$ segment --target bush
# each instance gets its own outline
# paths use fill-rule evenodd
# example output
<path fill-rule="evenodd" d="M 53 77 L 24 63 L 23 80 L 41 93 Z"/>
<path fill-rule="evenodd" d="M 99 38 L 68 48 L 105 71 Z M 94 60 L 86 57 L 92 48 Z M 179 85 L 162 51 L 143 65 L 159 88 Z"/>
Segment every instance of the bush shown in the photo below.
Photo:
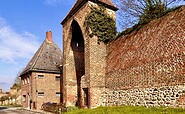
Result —
<path fill-rule="evenodd" d="M 79 108 L 78 107 L 70 106 L 68 107 L 67 108 L 67 112 L 69 112 L 74 110 L 78 110 Z"/>
<path fill-rule="evenodd" d="M 2 96 L 0 99 L 0 101 L 4 101 L 9 99 L 9 96 Z"/>
<path fill-rule="evenodd" d="M 43 104 L 41 108 L 41 109 L 45 111 L 54 113 L 58 113 L 63 112 L 61 113 L 69 112 L 74 110 L 78 110 L 80 108 L 72 106 L 66 107 L 62 104 L 53 103 L 47 102 Z"/>
<path fill-rule="evenodd" d="M 59 107 L 58 107 L 57 103 L 53 103 L 47 102 L 43 104 L 41 108 L 43 110 L 48 112 L 57 113 L 59 111 Z"/>

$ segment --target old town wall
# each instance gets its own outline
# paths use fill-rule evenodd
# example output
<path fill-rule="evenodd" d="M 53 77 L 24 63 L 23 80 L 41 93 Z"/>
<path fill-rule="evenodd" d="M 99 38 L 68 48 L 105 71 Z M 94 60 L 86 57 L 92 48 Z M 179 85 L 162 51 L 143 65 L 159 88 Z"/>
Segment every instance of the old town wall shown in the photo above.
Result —
<path fill-rule="evenodd" d="M 106 73 L 105 86 L 106 90 L 102 96 L 102 100 L 104 100 L 103 105 L 113 106 L 114 105 L 128 105 L 161 106 L 182 106 L 185 99 L 185 84 L 184 86 L 185 78 L 185 19 L 185 8 L 184 6 L 171 12 L 160 18 L 152 21 L 148 24 L 143 27 L 139 30 L 127 35 L 121 36 L 116 40 L 107 45 L 107 62 Z"/>

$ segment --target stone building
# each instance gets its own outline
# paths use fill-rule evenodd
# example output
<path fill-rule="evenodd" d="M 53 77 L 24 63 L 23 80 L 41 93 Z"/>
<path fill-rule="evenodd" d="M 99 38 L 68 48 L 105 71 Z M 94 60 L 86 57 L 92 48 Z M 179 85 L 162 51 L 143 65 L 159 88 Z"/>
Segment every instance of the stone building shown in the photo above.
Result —
<path fill-rule="evenodd" d="M 60 77 L 61 73 L 62 73 L 60 68 L 62 64 L 62 53 L 61 51 L 53 41 L 52 38 L 52 33 L 53 32 L 50 31 L 46 32 L 46 38 L 38 50 L 27 65 L 25 69 L 23 71 L 20 76 L 21 78 L 22 101 L 23 108 L 34 109 L 41 109 L 42 104 L 48 102 L 55 103 L 59 103 L 60 101 Z"/>
<path fill-rule="evenodd" d="M 173 11 L 158 19 L 153 20 L 142 28 L 127 35 L 120 36 L 117 40 L 113 41 L 107 45 L 101 42 L 98 42 L 97 36 L 90 37 L 91 30 L 84 24 L 85 18 L 90 11 L 91 6 L 97 6 L 97 3 L 105 6 L 107 12 L 112 18 L 116 19 L 115 14 L 117 9 L 111 0 L 77 0 L 76 4 L 73 7 L 61 23 L 63 26 L 63 47 L 64 51 L 63 56 L 63 76 L 61 79 L 61 101 L 67 106 L 76 106 L 93 108 L 99 106 L 135 105 L 150 106 L 184 106 L 185 102 L 185 64 L 185 48 L 184 44 L 185 40 L 185 5 Z"/>

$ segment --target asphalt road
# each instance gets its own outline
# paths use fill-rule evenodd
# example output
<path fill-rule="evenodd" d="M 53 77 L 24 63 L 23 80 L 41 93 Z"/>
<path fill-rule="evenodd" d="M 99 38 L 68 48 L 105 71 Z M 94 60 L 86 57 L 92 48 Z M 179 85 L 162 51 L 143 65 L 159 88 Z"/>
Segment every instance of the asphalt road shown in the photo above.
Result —
<path fill-rule="evenodd" d="M 33 111 L 22 110 L 12 107 L 4 107 L 0 106 L 0 114 L 39 114 L 41 113 L 31 112 Z"/>

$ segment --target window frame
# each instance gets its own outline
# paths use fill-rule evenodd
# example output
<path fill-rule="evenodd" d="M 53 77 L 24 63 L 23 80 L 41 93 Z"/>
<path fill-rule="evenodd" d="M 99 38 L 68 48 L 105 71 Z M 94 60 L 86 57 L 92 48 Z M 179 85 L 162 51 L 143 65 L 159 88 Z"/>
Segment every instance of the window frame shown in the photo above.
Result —
<path fill-rule="evenodd" d="M 39 92 L 37 93 L 39 97 L 43 97 L 44 96 L 44 92 Z"/>
<path fill-rule="evenodd" d="M 55 76 L 55 80 L 58 81 L 60 81 L 61 77 L 59 76 Z"/>
<path fill-rule="evenodd" d="M 23 102 L 26 102 L 26 95 L 23 95 Z"/>
<path fill-rule="evenodd" d="M 60 92 L 56 92 L 55 95 L 55 96 L 60 98 L 61 94 Z"/>
<path fill-rule="evenodd" d="M 40 79 L 43 79 L 44 77 L 44 75 L 38 75 L 36 76 Z"/>

